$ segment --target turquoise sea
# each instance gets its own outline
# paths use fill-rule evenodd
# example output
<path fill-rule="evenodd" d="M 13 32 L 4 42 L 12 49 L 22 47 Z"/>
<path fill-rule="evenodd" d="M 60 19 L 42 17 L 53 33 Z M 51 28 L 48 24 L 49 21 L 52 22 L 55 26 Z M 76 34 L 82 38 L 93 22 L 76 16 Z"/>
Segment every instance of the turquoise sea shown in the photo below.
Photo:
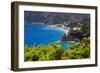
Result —
<path fill-rule="evenodd" d="M 26 45 L 27 43 L 28 46 L 33 45 L 37 45 L 42 44 L 46 45 L 55 41 L 56 41 L 60 40 L 62 35 L 65 34 L 67 35 L 67 31 L 66 33 L 65 30 L 61 28 L 55 27 L 50 27 L 49 25 L 41 23 L 27 23 L 29 24 L 25 24 L 24 27 L 24 44 Z M 62 47 L 67 48 L 68 47 L 68 43 L 66 42 L 60 42 L 58 43 L 62 45 Z"/>

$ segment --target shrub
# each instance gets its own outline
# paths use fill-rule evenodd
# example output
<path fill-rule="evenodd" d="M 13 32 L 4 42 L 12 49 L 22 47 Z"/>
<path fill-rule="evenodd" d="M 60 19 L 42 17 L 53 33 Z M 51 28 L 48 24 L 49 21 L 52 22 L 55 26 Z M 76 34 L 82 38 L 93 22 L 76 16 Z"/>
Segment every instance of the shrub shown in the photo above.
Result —
<path fill-rule="evenodd" d="M 55 60 L 70 59 L 79 59 L 90 58 L 90 39 L 88 38 L 84 38 L 80 43 L 76 44 L 72 44 L 68 49 L 64 49 L 60 44 L 56 43 L 54 43 L 46 45 L 41 45 L 33 46 L 35 45 L 28 46 L 27 44 L 25 45 L 24 58 L 25 61 L 44 61 Z"/>
<path fill-rule="evenodd" d="M 89 58 L 90 56 L 90 39 L 89 38 L 85 38 L 78 44 L 76 44 L 69 47 L 70 48 L 66 50 L 65 53 L 66 55 L 67 53 L 67 57 L 70 59 L 78 59 Z"/>
<path fill-rule="evenodd" d="M 25 52 L 23 53 L 25 53 L 24 58 L 25 56 L 25 61 L 36 61 L 41 60 L 39 61 L 50 60 L 60 60 L 62 57 L 62 55 L 64 51 L 62 47 L 58 44 L 50 44 L 48 45 L 41 45 L 28 47 L 26 44 L 25 48 Z"/>

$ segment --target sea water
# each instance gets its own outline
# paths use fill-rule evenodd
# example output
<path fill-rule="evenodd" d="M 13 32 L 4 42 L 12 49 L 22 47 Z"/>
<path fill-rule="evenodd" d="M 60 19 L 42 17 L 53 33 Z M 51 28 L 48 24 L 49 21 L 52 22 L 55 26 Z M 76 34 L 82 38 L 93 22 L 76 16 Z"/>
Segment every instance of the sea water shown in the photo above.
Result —
<path fill-rule="evenodd" d="M 26 44 L 30 46 L 30 45 L 34 45 L 35 43 L 35 45 L 42 44 L 46 45 L 54 41 L 56 41 L 60 40 L 62 35 L 66 33 L 64 29 L 56 27 L 51 27 L 48 25 L 41 23 L 27 23 L 29 24 L 24 24 L 24 42 L 25 46 Z M 63 45 L 61 46 L 65 48 L 68 47 L 68 44 L 64 43 L 65 42 L 60 42 L 61 45 Z"/>

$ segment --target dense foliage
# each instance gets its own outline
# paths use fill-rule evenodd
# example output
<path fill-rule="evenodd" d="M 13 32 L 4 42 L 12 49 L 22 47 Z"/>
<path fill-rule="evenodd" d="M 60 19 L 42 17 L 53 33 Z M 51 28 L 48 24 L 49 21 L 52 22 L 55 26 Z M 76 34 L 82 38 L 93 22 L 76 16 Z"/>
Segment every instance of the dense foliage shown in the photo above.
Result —
<path fill-rule="evenodd" d="M 23 60 L 28 61 L 43 61 L 56 60 L 71 59 L 78 59 L 89 58 L 90 56 L 90 39 L 89 38 L 85 38 L 79 43 L 77 43 L 70 46 L 69 48 L 65 49 L 59 44 L 58 43 L 54 43 L 46 45 L 41 45 L 33 46 L 35 45 L 31 46 L 25 45 L 24 57 L 25 59 Z"/>
<path fill-rule="evenodd" d="M 65 56 L 65 59 L 83 59 L 83 58 L 90 58 L 90 39 L 88 38 L 84 38 L 83 41 L 80 42 L 79 44 L 73 45 L 69 47 L 70 48 L 65 51 L 65 54 L 66 56 Z M 67 57 L 67 58 L 66 58 Z"/>
<path fill-rule="evenodd" d="M 64 50 L 60 45 L 56 44 L 50 44 L 46 46 L 47 45 L 44 45 L 32 46 L 28 47 L 26 44 L 25 49 L 25 61 L 34 61 L 41 60 L 39 61 L 46 60 L 60 60 L 64 51 Z"/>

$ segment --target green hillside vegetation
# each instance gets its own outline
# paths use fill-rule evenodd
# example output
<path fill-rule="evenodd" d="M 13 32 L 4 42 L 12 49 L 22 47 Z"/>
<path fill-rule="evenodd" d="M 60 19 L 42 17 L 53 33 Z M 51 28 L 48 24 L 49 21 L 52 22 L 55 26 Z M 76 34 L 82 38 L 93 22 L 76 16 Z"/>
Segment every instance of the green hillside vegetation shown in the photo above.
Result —
<path fill-rule="evenodd" d="M 58 43 L 54 43 L 46 45 L 39 45 L 35 46 L 33 45 L 29 46 L 26 44 L 24 48 L 25 49 L 24 52 L 24 60 L 27 61 L 45 61 L 56 60 L 60 60 L 75 59 L 79 59 L 90 58 L 90 38 L 84 38 L 81 42 L 74 44 L 72 44 L 69 48 L 65 49 L 59 44 Z"/>

